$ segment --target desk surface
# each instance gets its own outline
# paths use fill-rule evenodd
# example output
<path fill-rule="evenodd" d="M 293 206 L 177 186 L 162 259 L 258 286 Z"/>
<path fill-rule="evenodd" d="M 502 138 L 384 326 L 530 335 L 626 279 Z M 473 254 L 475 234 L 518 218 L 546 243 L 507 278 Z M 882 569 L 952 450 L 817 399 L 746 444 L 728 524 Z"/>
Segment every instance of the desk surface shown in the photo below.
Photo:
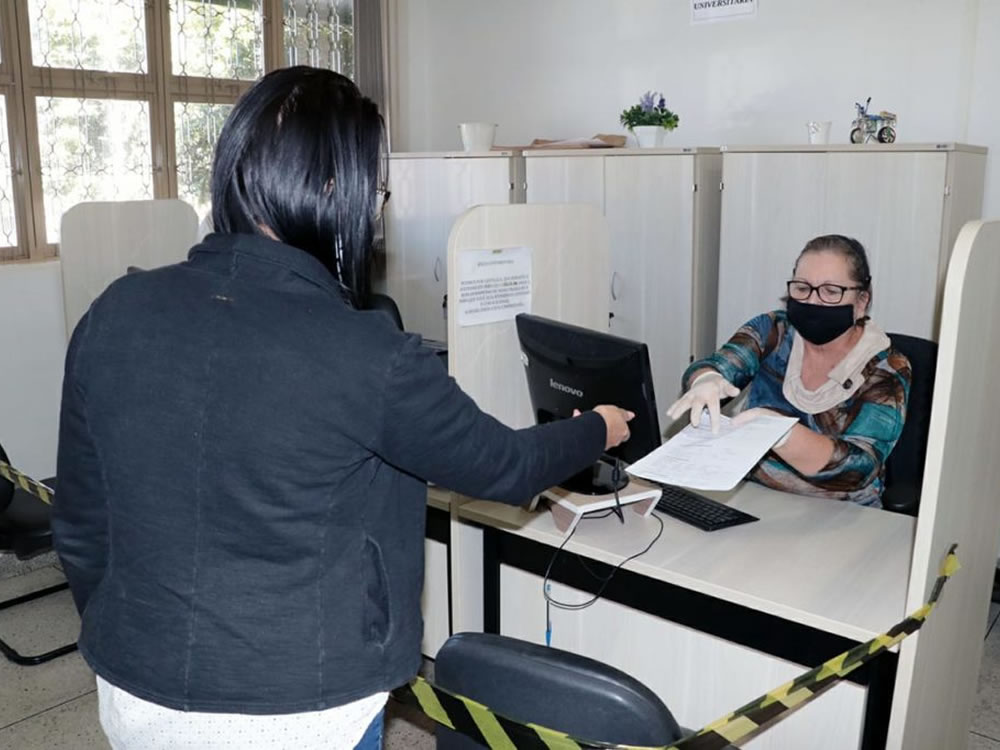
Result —
<path fill-rule="evenodd" d="M 665 532 L 649 552 L 624 566 L 634 572 L 861 642 L 880 633 L 903 618 L 916 519 L 854 504 L 785 494 L 747 483 L 728 493 L 704 493 L 761 518 L 753 523 L 707 533 L 662 514 Z M 660 528 L 654 519 L 626 511 L 625 526 L 614 517 L 582 521 L 566 549 L 613 565 L 642 549 Z M 548 512 L 530 513 L 520 508 L 482 501 L 472 501 L 458 508 L 459 518 L 501 529 L 555 547 L 562 539 Z"/>
<path fill-rule="evenodd" d="M 451 493 L 444 489 L 435 485 L 429 485 L 427 493 L 427 502 L 430 507 L 445 511 L 449 511 L 451 504 Z"/>

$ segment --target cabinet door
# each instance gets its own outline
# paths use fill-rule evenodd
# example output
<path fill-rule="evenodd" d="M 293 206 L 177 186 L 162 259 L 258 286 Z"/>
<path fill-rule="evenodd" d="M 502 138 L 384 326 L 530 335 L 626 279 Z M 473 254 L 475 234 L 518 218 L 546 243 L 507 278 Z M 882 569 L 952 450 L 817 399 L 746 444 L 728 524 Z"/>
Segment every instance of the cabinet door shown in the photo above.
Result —
<path fill-rule="evenodd" d="M 440 648 L 450 635 L 449 622 L 449 606 L 448 545 L 425 537 L 424 544 L 425 576 L 421 599 L 421 604 L 424 626 L 421 650 L 424 655 L 433 659 Z"/>
<path fill-rule="evenodd" d="M 720 238 L 717 344 L 723 343 L 745 322 L 758 314 L 779 308 L 797 255 L 806 242 L 819 233 L 817 229 L 823 224 L 826 160 L 826 153 L 726 153 L 723 157 L 723 184 Z"/>
<path fill-rule="evenodd" d="M 510 191 L 510 163 L 508 158 L 435 158 L 391 159 L 389 171 L 390 199 L 386 206 L 386 291 L 398 304 L 406 330 L 419 333 L 428 338 L 446 340 L 446 324 L 444 303 L 447 286 L 447 242 L 453 223 L 462 212 L 477 204 L 508 204 Z"/>
<path fill-rule="evenodd" d="M 839 152 L 828 154 L 827 188 L 822 233 L 837 233 L 857 238 L 867 249 L 873 281 L 872 319 L 886 331 L 903 333 L 936 340 L 936 308 L 940 295 L 938 271 L 947 154 L 931 152 L 899 152 L 847 153 Z"/>
<path fill-rule="evenodd" d="M 676 155 L 622 156 L 607 156 L 605 163 L 605 213 L 611 239 L 611 332 L 623 337 L 644 342 L 648 345 L 658 403 L 662 407 L 669 404 L 678 394 L 681 375 L 689 362 L 691 343 L 693 232 L 693 157 Z"/>
<path fill-rule="evenodd" d="M 604 156 L 529 157 L 525 159 L 526 181 L 526 203 L 549 203 L 558 202 L 589 203 L 604 210 Z"/>
<path fill-rule="evenodd" d="M 599 599 L 592 607 L 572 612 L 551 608 L 552 646 L 609 664 L 635 677 L 651 689 L 670 709 L 678 721 L 689 727 L 702 726 L 745 702 L 748 696 L 758 695 L 800 674 L 806 667 L 640 611 L 606 599 Z M 740 745 L 746 750 L 858 750 L 865 719 L 866 688 L 844 680 L 765 732 Z M 537 626 L 545 607 L 539 592 L 543 578 L 503 564 L 499 576 L 500 602 L 500 635 L 543 644 L 545 629 Z M 549 592 L 556 601 L 579 602 L 590 598 L 588 593 L 554 581 Z"/>

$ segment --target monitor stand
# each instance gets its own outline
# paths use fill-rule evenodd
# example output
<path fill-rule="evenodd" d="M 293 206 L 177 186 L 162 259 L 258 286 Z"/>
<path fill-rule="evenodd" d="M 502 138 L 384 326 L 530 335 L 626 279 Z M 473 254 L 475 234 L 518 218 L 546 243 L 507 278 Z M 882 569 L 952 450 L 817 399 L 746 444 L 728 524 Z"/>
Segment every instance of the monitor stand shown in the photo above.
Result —
<path fill-rule="evenodd" d="M 661 495 L 661 488 L 633 476 L 625 488 L 621 490 L 618 500 L 611 494 L 597 495 L 588 493 L 582 494 L 569 491 L 562 485 L 550 489 L 543 493 L 557 529 L 565 535 L 572 532 L 581 518 L 590 513 L 600 513 L 604 511 L 613 511 L 616 507 L 629 505 L 635 512 L 646 518 L 650 515 Z"/>
<path fill-rule="evenodd" d="M 590 467 L 558 485 L 570 492 L 585 495 L 604 495 L 623 490 L 629 483 L 629 478 L 624 469 L 620 469 L 619 475 L 616 483 L 614 473 L 615 469 L 614 465 L 603 460 L 599 460 Z"/>

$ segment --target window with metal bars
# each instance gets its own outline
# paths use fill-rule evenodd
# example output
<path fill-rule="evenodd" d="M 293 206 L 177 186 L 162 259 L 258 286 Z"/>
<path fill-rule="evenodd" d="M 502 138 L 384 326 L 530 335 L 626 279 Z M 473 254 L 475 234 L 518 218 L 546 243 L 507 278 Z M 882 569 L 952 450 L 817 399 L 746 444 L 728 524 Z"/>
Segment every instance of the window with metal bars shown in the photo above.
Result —
<path fill-rule="evenodd" d="M 3 0 L 0 4 L 0 261 L 51 257 L 58 253 L 60 216 L 76 202 L 178 197 L 189 202 L 201 216 L 209 209 L 209 179 L 214 145 L 226 116 L 241 93 L 266 71 L 295 63 L 330 68 L 355 78 L 356 12 L 381 39 L 381 0 Z"/>

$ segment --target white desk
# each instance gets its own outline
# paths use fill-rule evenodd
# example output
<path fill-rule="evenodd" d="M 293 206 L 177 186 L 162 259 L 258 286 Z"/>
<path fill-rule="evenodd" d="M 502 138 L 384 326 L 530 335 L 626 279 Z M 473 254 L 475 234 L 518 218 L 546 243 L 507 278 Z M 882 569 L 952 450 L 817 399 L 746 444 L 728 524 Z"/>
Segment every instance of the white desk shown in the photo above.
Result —
<path fill-rule="evenodd" d="M 429 485 L 427 495 L 428 505 L 432 508 L 448 512 L 451 506 L 450 500 L 451 496 L 450 492 L 434 485 Z"/>
<path fill-rule="evenodd" d="M 969 222 L 961 231 L 951 254 L 941 309 L 940 340 L 919 520 L 914 521 L 839 504 L 770 495 L 757 487 L 743 490 L 734 502 L 765 518 L 760 523 L 705 535 L 672 523 L 654 553 L 625 567 L 609 584 L 604 600 L 581 612 L 554 612 L 554 645 L 575 649 L 626 669 L 665 698 L 682 722 L 693 727 L 711 719 L 877 632 L 926 601 L 945 549 L 957 542 L 963 567 L 920 634 L 864 668 L 868 674 L 838 685 L 776 727 L 743 745 L 753 749 L 885 747 L 895 750 L 951 750 L 966 742 L 1000 527 L 1000 505 L 990 489 L 1000 485 L 1000 424 L 987 406 L 995 401 L 993 373 L 1000 365 L 1000 222 Z M 535 640 L 544 637 L 545 609 L 539 585 L 558 538 L 547 519 L 452 498 L 449 529 L 452 631 L 497 630 Z M 533 281 L 535 298 L 558 305 L 534 312 L 600 329 L 581 318 L 604 297 L 604 288 L 591 291 L 607 258 L 606 232 L 579 231 L 586 218 L 570 206 L 509 206 L 473 209 L 455 224 L 449 244 L 449 258 L 462 249 L 524 245 L 534 249 Z M 450 352 L 449 366 L 462 388 L 486 410 L 513 428 L 532 422 L 511 326 L 492 324 L 467 328 Z M 585 528 L 571 546 L 598 574 L 637 549 L 635 538 L 652 533 L 648 524 L 631 523 L 618 530 L 609 518 L 596 530 Z M 568 553 L 555 567 L 553 594 L 594 590 L 596 580 Z"/>
<path fill-rule="evenodd" d="M 915 526 L 915 518 L 854 505 L 775 492 L 748 482 L 732 493 L 704 493 L 760 518 L 759 522 L 708 533 L 664 515 L 664 534 L 648 553 L 624 566 L 627 570 L 860 642 L 883 631 L 903 617 Z M 657 521 L 626 512 L 626 526 L 611 518 L 583 523 L 566 549 L 614 566 L 646 545 L 658 528 Z M 563 538 L 547 512 L 530 513 L 520 508 L 476 500 L 458 508 L 460 518 L 507 531 L 557 548 Z"/>
<path fill-rule="evenodd" d="M 922 632 L 872 663 L 772 729 L 744 744 L 747 749 L 886 747 L 895 750 L 936 750 L 961 747 L 967 736 L 1000 524 L 1000 507 L 990 489 L 1000 484 L 1000 424 L 987 406 L 995 401 L 990 373 L 1000 369 L 1000 222 L 969 222 L 960 233 L 950 259 L 941 311 L 940 344 L 918 523 L 857 508 L 800 499 L 753 499 L 754 487 L 733 501 L 766 518 L 758 524 L 706 535 L 672 524 L 652 556 L 630 564 L 609 583 L 604 599 L 583 612 L 553 612 L 553 645 L 577 650 L 627 670 L 663 697 L 685 725 L 700 725 L 874 634 L 925 602 L 945 550 L 957 542 L 963 567 Z M 539 585 L 558 537 L 544 519 L 530 519 L 515 512 L 452 499 L 450 530 L 452 630 L 493 630 L 533 640 L 544 638 L 546 612 Z M 587 217 L 573 215 L 573 206 L 536 206 L 474 208 L 454 225 L 448 256 L 464 249 L 524 245 L 534 248 L 533 293 L 547 304 L 563 303 L 535 313 L 597 328 L 581 316 L 608 310 L 594 306 L 606 289 L 591 289 L 608 257 L 605 231 L 579 231 Z M 463 337 L 450 337 L 449 367 L 459 384 L 480 406 L 513 428 L 532 423 L 511 326 L 492 324 L 463 329 Z M 639 547 L 631 543 L 643 523 L 616 530 L 610 518 L 596 531 L 585 530 L 572 546 L 598 575 Z M 574 599 L 597 585 L 572 554 L 566 554 L 554 568 L 553 593 Z"/>
<path fill-rule="evenodd" d="M 883 631 L 903 618 L 915 527 L 915 519 L 850 504 L 784 494 L 747 483 L 733 493 L 710 493 L 762 519 L 757 522 L 707 534 L 664 515 L 664 534 L 648 553 L 624 566 L 606 592 L 606 600 L 582 612 L 553 612 L 553 644 L 606 661 L 635 675 L 658 693 L 684 724 L 696 727 L 855 644 Z M 484 629 L 540 642 L 545 628 L 539 578 L 562 539 L 549 514 L 473 500 L 456 508 L 459 521 L 482 527 L 483 593 L 481 604 Z M 897 655 L 880 658 L 854 685 L 845 682 L 770 731 L 746 744 L 746 748 L 866 748 L 882 746 L 888 724 Z M 624 526 L 614 517 L 583 522 L 565 551 L 612 566 L 644 548 L 659 528 L 658 522 L 627 511 Z M 594 585 L 570 553 L 553 569 L 553 594 L 570 602 L 585 599 Z M 469 602 L 453 603 L 467 609 Z"/>

